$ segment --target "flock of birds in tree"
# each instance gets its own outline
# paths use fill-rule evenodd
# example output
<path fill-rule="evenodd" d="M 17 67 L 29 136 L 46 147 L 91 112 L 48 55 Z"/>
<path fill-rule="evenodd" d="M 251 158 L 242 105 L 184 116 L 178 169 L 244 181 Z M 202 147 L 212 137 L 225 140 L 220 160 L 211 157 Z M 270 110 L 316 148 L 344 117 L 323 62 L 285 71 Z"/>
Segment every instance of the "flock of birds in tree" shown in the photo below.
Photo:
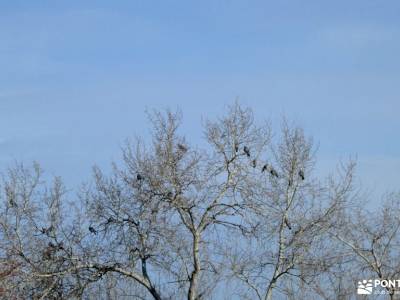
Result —
<path fill-rule="evenodd" d="M 270 175 L 276 178 L 279 178 L 279 175 L 277 171 L 271 166 L 270 167 L 267 163 L 263 165 L 261 169 L 261 173 L 263 173 L 269 171 Z M 247 145 L 243 147 L 243 152 L 249 159 L 251 158 L 251 154 L 250 149 Z M 178 144 L 177 147 L 180 152 L 184 153 L 188 150 L 186 146 L 182 144 Z M 300 169 L 298 172 L 298 175 L 302 181 L 305 179 L 304 171 Z M 97 231 L 94 227 L 90 226 L 89 225 L 89 230 L 91 234 L 97 235 Z M 136 178 L 137 181 L 141 181 L 145 179 L 144 178 L 140 173 L 137 173 Z M 257 160 L 252 158 L 251 163 L 252 167 L 255 168 L 257 167 Z M 236 154 L 239 150 L 239 146 L 235 143 L 234 147 Z M 287 219 L 285 219 L 285 223 L 290 230 L 292 228 L 291 227 Z M 292 181 L 290 179 L 289 181 L 289 185 L 291 185 Z"/>
<path fill-rule="evenodd" d="M 186 153 L 188 150 L 188 148 L 184 145 L 180 143 L 177 144 L 178 151 L 182 154 Z M 137 181 L 140 182 L 144 180 L 145 179 L 143 175 L 139 173 L 137 173 L 136 178 Z M 89 226 L 88 228 L 89 232 L 95 235 L 97 234 L 97 230 L 92 226 Z M 172 197 L 172 192 L 168 192 L 168 197 Z M 110 223 L 113 221 L 109 218 L 107 222 Z"/>
<path fill-rule="evenodd" d="M 262 168 L 261 169 L 261 173 L 267 172 L 269 169 L 269 173 L 274 177 L 279 178 L 279 175 L 275 169 L 267 164 L 264 164 Z M 283 221 L 286 226 L 289 230 L 292 230 L 292 227 L 289 221 L 287 216 L 285 214 Z M 250 160 L 251 156 L 250 150 L 248 146 L 244 146 L 243 149 L 244 154 L 245 154 Z M 301 180 L 305 180 L 305 175 L 303 170 L 301 168 L 298 172 L 298 175 Z M 256 158 L 251 161 L 252 168 L 256 168 L 257 164 Z M 240 150 L 236 143 L 234 147 L 236 153 Z M 292 184 L 292 179 L 290 178 L 288 183 L 290 187 Z"/>
<path fill-rule="evenodd" d="M 269 164 L 264 164 L 262 168 L 261 169 L 261 173 L 263 173 L 269 170 L 269 173 L 274 177 L 279 178 L 279 174 L 278 173 L 273 167 L 268 165 Z M 243 152 L 249 159 L 251 158 L 251 154 L 250 150 L 248 146 L 244 146 L 243 148 Z M 302 181 L 303 180 L 305 179 L 304 171 L 300 169 L 298 172 L 298 175 Z M 251 162 L 252 167 L 255 168 L 256 168 L 257 164 L 257 160 L 255 159 L 254 158 Z M 239 148 L 237 144 L 235 144 L 234 149 L 235 147 L 235 152 L 239 152 Z M 291 185 L 291 179 L 289 182 L 289 185 Z"/>

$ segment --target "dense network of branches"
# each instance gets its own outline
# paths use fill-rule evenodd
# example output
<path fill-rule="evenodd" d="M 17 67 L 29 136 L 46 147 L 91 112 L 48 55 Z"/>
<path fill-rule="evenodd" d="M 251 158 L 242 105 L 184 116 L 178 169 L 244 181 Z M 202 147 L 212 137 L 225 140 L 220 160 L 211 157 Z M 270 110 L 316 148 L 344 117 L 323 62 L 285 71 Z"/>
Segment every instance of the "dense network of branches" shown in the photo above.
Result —
<path fill-rule="evenodd" d="M 112 172 L 106 174 L 95 166 L 91 183 L 82 186 L 77 195 L 67 191 L 59 177 L 50 184 L 45 182 L 39 164 L 28 167 L 18 164 L 3 173 L 0 196 L 0 299 L 241 299 L 354 299 L 357 280 L 368 278 L 390 279 L 400 275 L 399 249 L 400 195 L 390 194 L 378 210 L 370 212 L 365 209 L 353 183 L 355 162 L 342 163 L 329 177 L 321 178 L 315 174 L 315 149 L 311 139 L 306 137 L 302 129 L 283 123 L 281 132 L 273 132 L 268 123 L 259 124 L 254 120 L 252 111 L 237 105 L 230 106 L 226 115 L 214 121 L 206 121 L 204 127 L 205 148 L 199 148 L 180 134 L 181 114 L 170 112 L 151 114 L 152 136 L 150 143 L 141 138 L 128 142 L 123 149 L 121 162 L 113 163 Z M 394 300 L 396 290 L 388 287 L 388 295 Z"/>

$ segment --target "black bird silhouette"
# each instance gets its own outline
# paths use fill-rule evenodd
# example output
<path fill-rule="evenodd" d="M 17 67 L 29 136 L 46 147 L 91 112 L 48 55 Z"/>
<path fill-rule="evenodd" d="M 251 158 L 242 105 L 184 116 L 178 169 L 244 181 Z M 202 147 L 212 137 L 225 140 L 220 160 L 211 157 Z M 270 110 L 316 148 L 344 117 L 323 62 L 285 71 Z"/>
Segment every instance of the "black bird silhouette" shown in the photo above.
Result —
<path fill-rule="evenodd" d="M 40 231 L 41 231 L 42 235 L 43 234 L 49 235 L 54 229 L 54 227 L 52 224 L 51 226 L 47 228 L 43 227 L 42 227 Z"/>
<path fill-rule="evenodd" d="M 243 150 L 245 154 L 249 157 L 250 157 L 250 149 L 246 146 L 244 146 Z"/>
<path fill-rule="evenodd" d="M 179 143 L 177 146 L 178 148 L 181 152 L 187 152 L 188 149 L 187 148 L 185 145 Z"/>
<path fill-rule="evenodd" d="M 9 201 L 10 208 L 11 207 L 16 207 L 17 206 L 15 201 L 14 200 L 10 198 Z"/>
<path fill-rule="evenodd" d="M 238 152 L 239 148 L 239 147 L 236 142 L 234 145 L 235 152 Z"/>
<path fill-rule="evenodd" d="M 56 249 L 55 249 L 53 244 L 51 243 L 50 242 L 43 252 L 43 254 L 42 255 L 45 260 L 47 260 L 51 259 L 54 254 Z"/>
<path fill-rule="evenodd" d="M 268 167 L 268 164 L 266 164 L 262 167 L 261 171 L 262 173 L 266 171 L 267 171 Z"/>
<path fill-rule="evenodd" d="M 285 215 L 284 219 L 285 225 L 289 228 L 287 229 L 292 230 L 292 228 L 287 217 Z"/>
<path fill-rule="evenodd" d="M 271 175 L 277 178 L 279 177 L 278 173 L 277 172 L 274 168 L 271 167 L 270 172 Z"/>
<path fill-rule="evenodd" d="M 139 181 L 143 180 L 143 176 L 141 174 L 137 174 L 136 179 L 137 177 L 138 182 Z"/>
<path fill-rule="evenodd" d="M 301 179 L 304 180 L 305 178 L 304 171 L 303 170 L 299 170 L 298 174 Z"/>
<path fill-rule="evenodd" d="M 88 227 L 90 228 L 88 228 L 90 232 L 96 235 L 97 233 L 96 229 L 91 226 Z"/>
<path fill-rule="evenodd" d="M 256 159 L 253 159 L 252 162 L 252 167 L 255 168 L 256 168 L 257 163 Z"/>
<path fill-rule="evenodd" d="M 58 245 L 58 250 L 64 250 L 64 243 L 63 242 L 59 242 Z"/>

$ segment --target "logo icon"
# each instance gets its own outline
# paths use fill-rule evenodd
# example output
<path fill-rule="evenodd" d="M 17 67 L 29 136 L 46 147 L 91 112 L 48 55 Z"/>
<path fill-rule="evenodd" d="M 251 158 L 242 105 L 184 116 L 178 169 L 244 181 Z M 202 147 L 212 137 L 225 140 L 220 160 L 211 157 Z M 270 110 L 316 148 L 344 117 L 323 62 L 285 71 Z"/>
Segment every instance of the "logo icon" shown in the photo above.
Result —
<path fill-rule="evenodd" d="M 373 286 L 373 281 L 371 280 L 363 280 L 358 282 L 357 290 L 357 294 L 362 295 L 367 295 L 372 294 Z"/>

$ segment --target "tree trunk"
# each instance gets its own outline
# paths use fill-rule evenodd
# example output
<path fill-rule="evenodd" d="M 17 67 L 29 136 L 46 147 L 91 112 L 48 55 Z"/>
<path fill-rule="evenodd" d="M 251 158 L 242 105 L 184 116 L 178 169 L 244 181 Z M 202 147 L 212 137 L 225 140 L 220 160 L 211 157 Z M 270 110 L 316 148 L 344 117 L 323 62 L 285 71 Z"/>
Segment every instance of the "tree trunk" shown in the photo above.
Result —
<path fill-rule="evenodd" d="M 275 280 L 271 280 L 271 281 L 267 289 L 267 294 L 266 292 L 265 300 L 272 300 L 272 295 L 273 289 L 275 286 Z"/>
<path fill-rule="evenodd" d="M 200 237 L 198 232 L 193 233 L 193 250 L 192 248 L 193 254 L 192 252 L 193 258 L 194 268 L 190 277 L 190 284 L 188 294 L 188 300 L 195 300 L 197 296 L 198 284 L 200 273 L 200 262 L 199 247 Z"/>

